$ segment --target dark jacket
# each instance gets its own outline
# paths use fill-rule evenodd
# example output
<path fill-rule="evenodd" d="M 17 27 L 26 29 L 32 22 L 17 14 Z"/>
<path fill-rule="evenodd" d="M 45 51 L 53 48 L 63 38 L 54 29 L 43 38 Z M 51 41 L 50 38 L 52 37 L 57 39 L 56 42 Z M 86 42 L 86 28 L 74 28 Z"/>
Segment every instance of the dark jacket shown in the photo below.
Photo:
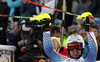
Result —
<path fill-rule="evenodd" d="M 6 2 L 0 2 L 0 14 L 3 14 L 8 15 L 10 11 L 10 9 L 7 4 Z M 7 24 L 8 18 L 9 17 L 0 17 L 0 21 L 6 22 Z"/>
<path fill-rule="evenodd" d="M 98 46 L 98 49 L 97 60 L 100 60 L 100 46 Z"/>
<path fill-rule="evenodd" d="M 71 25 L 72 25 L 73 20 L 73 16 L 71 15 L 65 14 L 65 18 L 64 22 L 61 23 L 64 25 L 65 29 L 66 28 Z M 72 5 L 72 0 L 66 0 L 65 8 L 66 6 L 65 10 L 68 12 L 72 13 L 71 9 Z M 63 7 L 63 0 L 58 0 L 58 3 L 57 8 L 61 10 L 63 10 L 62 5 Z M 58 12 L 57 18 L 61 20 L 62 20 L 62 12 Z"/>
<path fill-rule="evenodd" d="M 8 22 L 8 18 L 6 17 L 1 17 L 0 15 L 0 44 L 6 44 L 6 34 L 5 30 L 7 26 Z M 6 2 L 0 2 L 0 14 L 4 14 L 8 15 L 10 11 L 10 8 L 8 7 Z"/>
<path fill-rule="evenodd" d="M 100 0 L 97 0 L 97 4 L 96 2 L 97 6 L 94 8 L 92 8 L 96 11 L 93 12 L 93 16 L 96 17 L 100 17 Z"/>
<path fill-rule="evenodd" d="M 20 12 L 22 16 L 28 16 L 29 17 L 30 16 L 37 15 L 36 10 L 36 5 L 29 3 L 31 4 L 25 3 L 27 4 L 22 4 L 20 8 Z"/>
<path fill-rule="evenodd" d="M 18 31 L 20 32 L 16 35 L 15 36 L 12 44 L 15 46 L 16 46 L 15 57 L 15 62 L 21 62 L 23 61 L 19 60 L 20 57 L 26 53 L 23 53 L 20 51 L 21 49 L 22 48 L 18 46 L 18 43 L 21 39 L 22 41 L 21 35 L 21 31 Z"/>

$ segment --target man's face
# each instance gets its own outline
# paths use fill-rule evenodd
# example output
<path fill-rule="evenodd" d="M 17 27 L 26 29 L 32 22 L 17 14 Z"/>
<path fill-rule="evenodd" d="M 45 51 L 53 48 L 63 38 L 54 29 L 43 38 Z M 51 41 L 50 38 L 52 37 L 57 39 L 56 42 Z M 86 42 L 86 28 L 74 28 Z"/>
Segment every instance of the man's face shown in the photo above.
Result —
<path fill-rule="evenodd" d="M 78 58 L 81 54 L 81 50 L 73 49 L 75 50 L 70 51 L 70 56 L 72 56 L 74 58 Z"/>
<path fill-rule="evenodd" d="M 94 28 L 92 28 L 92 32 L 93 31 L 95 36 L 97 37 L 98 35 L 98 30 Z"/>
<path fill-rule="evenodd" d="M 82 53 L 81 52 L 83 48 L 82 45 L 82 43 L 69 43 L 68 46 L 68 48 L 70 52 L 70 56 L 74 58 L 78 58 Z"/>
<path fill-rule="evenodd" d="M 60 37 L 60 33 L 56 31 L 54 33 L 55 38 L 56 37 Z"/>
<path fill-rule="evenodd" d="M 87 34 L 86 33 L 85 29 L 82 29 L 78 32 L 83 38 L 86 37 Z"/>
<path fill-rule="evenodd" d="M 77 34 L 77 31 L 73 29 L 73 30 L 70 31 L 70 34 Z"/>

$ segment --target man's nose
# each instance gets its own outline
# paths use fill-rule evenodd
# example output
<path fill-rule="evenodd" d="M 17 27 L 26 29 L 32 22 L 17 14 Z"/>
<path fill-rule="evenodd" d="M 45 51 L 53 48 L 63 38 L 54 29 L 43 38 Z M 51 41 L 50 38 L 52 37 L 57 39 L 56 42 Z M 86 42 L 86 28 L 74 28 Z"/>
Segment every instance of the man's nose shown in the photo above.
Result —
<path fill-rule="evenodd" d="M 75 47 L 73 51 L 77 51 L 77 49 Z"/>

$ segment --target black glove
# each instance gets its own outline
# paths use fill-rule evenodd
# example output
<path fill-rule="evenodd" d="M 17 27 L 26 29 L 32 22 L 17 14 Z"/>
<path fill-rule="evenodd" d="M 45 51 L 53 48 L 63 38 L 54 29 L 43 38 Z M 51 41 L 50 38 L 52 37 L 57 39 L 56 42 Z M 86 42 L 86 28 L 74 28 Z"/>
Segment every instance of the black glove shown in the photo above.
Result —
<path fill-rule="evenodd" d="M 50 28 L 52 24 L 48 21 L 44 21 L 46 22 L 43 22 L 43 31 L 50 31 Z"/>
<path fill-rule="evenodd" d="M 84 23 L 85 29 L 87 32 L 90 32 L 91 30 L 90 26 L 91 28 L 93 24 L 94 23 L 90 21 L 95 19 L 92 17 L 88 18 L 90 17 L 86 17 L 86 19 Z M 90 18 L 91 18 L 91 19 L 90 20 Z"/>

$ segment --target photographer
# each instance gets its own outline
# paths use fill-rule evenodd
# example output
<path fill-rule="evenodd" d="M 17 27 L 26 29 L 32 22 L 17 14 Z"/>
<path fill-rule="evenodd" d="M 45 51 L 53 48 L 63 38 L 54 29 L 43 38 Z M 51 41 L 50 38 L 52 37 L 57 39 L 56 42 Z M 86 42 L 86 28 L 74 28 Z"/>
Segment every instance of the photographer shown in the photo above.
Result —
<path fill-rule="evenodd" d="M 13 43 L 11 43 L 16 46 L 16 51 L 15 51 L 15 62 L 22 62 L 21 60 L 19 60 L 19 57 L 23 55 L 27 52 L 27 47 L 26 46 L 25 47 L 23 43 L 26 43 L 24 42 L 22 43 L 23 44 L 19 43 L 20 41 L 22 41 L 24 38 L 22 37 L 22 31 L 23 31 L 23 29 L 21 29 L 18 31 L 18 34 L 14 36 Z M 26 31 L 27 33 L 28 31 Z M 23 35 L 25 37 L 25 35 Z M 22 26 L 23 27 L 23 25 Z M 24 29 L 25 29 L 25 28 Z M 25 30 L 24 31 L 25 31 Z M 27 36 L 26 37 L 27 37 Z"/>
<path fill-rule="evenodd" d="M 22 21 L 27 22 L 22 24 L 22 28 L 18 37 L 22 38 L 14 44 L 17 44 L 18 50 L 17 48 L 16 55 L 18 60 L 18 58 L 22 61 L 29 62 L 30 61 L 31 62 L 35 60 L 38 60 L 43 59 L 47 60 L 47 58 L 46 58 L 43 50 L 42 39 L 42 34 L 43 30 L 42 32 L 42 27 L 36 23 L 34 25 L 34 22 L 30 22 L 30 20 L 24 20 Z M 16 39 L 18 40 L 17 37 Z"/>

